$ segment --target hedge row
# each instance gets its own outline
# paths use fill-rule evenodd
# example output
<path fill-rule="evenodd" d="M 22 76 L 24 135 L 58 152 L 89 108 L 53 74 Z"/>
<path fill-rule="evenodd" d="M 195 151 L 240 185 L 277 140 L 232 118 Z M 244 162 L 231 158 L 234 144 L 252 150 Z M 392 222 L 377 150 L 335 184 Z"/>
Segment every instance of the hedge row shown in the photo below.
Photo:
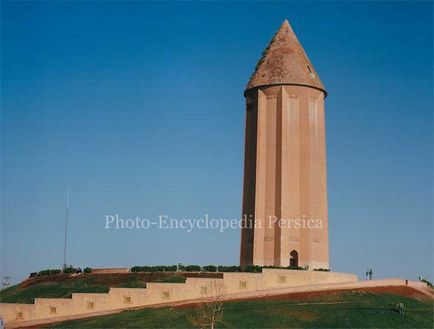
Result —
<path fill-rule="evenodd" d="M 59 274 L 63 271 L 60 269 L 47 269 L 45 270 L 39 271 L 37 274 L 37 276 L 43 276 Z"/>
<path fill-rule="evenodd" d="M 263 266 L 265 267 L 257 266 L 244 266 L 244 267 L 233 265 L 235 266 L 225 266 L 221 265 L 217 266 L 213 265 L 207 265 L 202 267 L 198 265 L 186 265 L 188 266 L 180 265 L 174 265 L 170 266 L 135 266 L 131 268 L 131 272 L 175 272 L 178 270 L 182 272 L 247 272 L 258 273 L 262 272 L 262 268 L 286 269 L 301 270 L 305 270 L 305 268 L 299 267 L 295 267 Z M 319 271 L 327 271 L 329 270 L 323 269 L 316 269 Z"/>
<path fill-rule="evenodd" d="M 130 269 L 131 272 L 176 272 L 177 270 L 177 265 L 167 266 L 162 265 L 160 266 L 135 266 Z"/>
<path fill-rule="evenodd" d="M 68 274 L 72 274 L 76 273 L 77 274 L 82 273 L 82 269 L 80 267 L 76 268 L 71 265 L 67 266 L 66 265 L 63 269 L 63 273 Z"/>
<path fill-rule="evenodd" d="M 68 274 L 78 274 L 82 273 L 82 271 L 80 267 L 76 268 L 71 266 L 66 266 L 65 268 L 61 269 L 48 269 L 42 270 L 38 272 L 32 272 L 29 277 L 32 278 L 38 276 L 47 276 L 61 274 L 61 273 Z M 90 273 L 91 269 L 86 267 L 84 273 Z"/>
<path fill-rule="evenodd" d="M 172 265 L 168 266 L 164 265 L 158 266 L 135 266 L 130 269 L 131 272 L 175 272 L 179 271 L 184 272 L 242 272 L 261 273 L 263 268 L 280 269 L 307 270 L 304 268 L 287 266 L 289 267 L 269 266 L 245 266 L 243 267 L 234 265 L 232 266 L 225 266 L 221 265 L 217 266 L 213 265 L 207 265 L 202 267 L 198 265 Z M 54 275 L 62 273 L 62 269 L 48 269 L 37 272 L 31 273 L 29 277 Z M 63 273 L 91 273 L 93 269 L 86 267 L 82 272 L 81 268 L 75 268 L 71 266 L 68 266 L 63 269 Z M 331 271 L 328 269 L 318 268 L 313 271 Z"/>

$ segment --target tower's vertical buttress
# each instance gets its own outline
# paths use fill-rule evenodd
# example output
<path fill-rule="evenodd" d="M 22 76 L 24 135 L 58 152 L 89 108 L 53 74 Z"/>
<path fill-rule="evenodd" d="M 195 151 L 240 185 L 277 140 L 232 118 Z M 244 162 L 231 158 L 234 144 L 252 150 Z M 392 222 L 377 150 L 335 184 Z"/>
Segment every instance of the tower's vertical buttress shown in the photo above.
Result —
<path fill-rule="evenodd" d="M 258 108 L 258 102 L 257 95 L 253 95 L 252 97 L 246 97 L 245 131 L 244 162 L 243 200 L 242 211 L 242 224 L 241 237 L 240 260 L 241 266 L 253 264 L 253 251 L 254 231 L 256 179 L 256 167 L 257 145 L 257 130 Z"/>

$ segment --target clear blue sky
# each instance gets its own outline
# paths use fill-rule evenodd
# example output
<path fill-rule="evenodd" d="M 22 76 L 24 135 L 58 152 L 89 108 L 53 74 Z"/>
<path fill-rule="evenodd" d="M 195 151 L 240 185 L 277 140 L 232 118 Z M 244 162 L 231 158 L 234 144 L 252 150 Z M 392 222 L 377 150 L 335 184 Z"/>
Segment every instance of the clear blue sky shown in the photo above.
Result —
<path fill-rule="evenodd" d="M 331 269 L 362 274 L 371 266 L 378 277 L 433 278 L 432 165 L 433 27 L 431 2 L 246 3 L 46 2 L 2 2 L 1 25 L 1 271 L 18 281 L 32 271 L 61 266 L 63 259 L 63 230 L 66 187 L 71 186 L 70 236 L 68 264 L 97 267 L 184 263 L 203 264 L 238 264 L 240 231 L 172 231 L 156 230 L 116 231 L 104 230 L 104 215 L 117 213 L 123 216 L 156 218 L 160 213 L 175 217 L 239 217 L 241 212 L 244 117 L 244 88 L 262 51 L 285 18 L 289 20 L 329 92 L 326 102 Z"/>

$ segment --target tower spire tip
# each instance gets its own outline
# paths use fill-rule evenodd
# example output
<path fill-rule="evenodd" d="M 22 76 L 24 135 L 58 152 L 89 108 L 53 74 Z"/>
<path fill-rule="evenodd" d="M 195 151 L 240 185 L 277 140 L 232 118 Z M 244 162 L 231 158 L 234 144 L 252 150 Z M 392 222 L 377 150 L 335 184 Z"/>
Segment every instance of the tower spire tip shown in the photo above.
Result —
<path fill-rule="evenodd" d="M 246 90 L 261 86 L 281 84 L 285 84 L 304 85 L 323 90 L 326 95 L 325 89 L 313 66 L 296 36 L 288 20 L 285 18 L 279 29 L 265 50 L 255 69 L 255 70 L 248 83 Z"/>

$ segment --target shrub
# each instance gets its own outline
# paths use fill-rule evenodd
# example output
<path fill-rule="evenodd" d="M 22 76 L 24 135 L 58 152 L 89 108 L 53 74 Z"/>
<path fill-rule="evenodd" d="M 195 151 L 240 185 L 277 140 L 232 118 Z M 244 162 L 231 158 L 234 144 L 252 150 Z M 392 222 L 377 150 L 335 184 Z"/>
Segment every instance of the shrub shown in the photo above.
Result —
<path fill-rule="evenodd" d="M 60 274 L 62 271 L 59 269 L 47 269 L 45 270 L 39 271 L 37 275 L 40 276 L 44 276 Z"/>
<path fill-rule="evenodd" d="M 185 266 L 184 265 L 180 263 L 179 265 L 178 263 L 178 267 L 179 271 L 184 272 L 185 270 Z"/>
<path fill-rule="evenodd" d="M 283 266 L 263 266 L 262 269 L 264 268 L 275 269 L 282 269 L 299 270 L 307 270 L 307 268 L 305 268 L 298 266 L 285 266 L 287 267 Z"/>
<path fill-rule="evenodd" d="M 176 272 L 178 268 L 178 266 L 176 265 L 172 265 L 170 266 L 166 266 L 166 271 L 171 272 Z"/>
<path fill-rule="evenodd" d="M 89 267 L 85 267 L 83 271 L 83 273 L 91 273 L 92 271 L 93 270 Z"/>
<path fill-rule="evenodd" d="M 150 267 L 148 266 L 135 266 L 130 269 L 131 272 L 150 272 Z"/>
<path fill-rule="evenodd" d="M 241 272 L 242 270 L 240 266 L 227 266 L 219 265 L 218 268 L 218 272 Z"/>
<path fill-rule="evenodd" d="M 185 267 L 185 271 L 190 272 L 199 272 L 201 271 L 201 267 L 198 265 L 188 265 Z"/>
<path fill-rule="evenodd" d="M 286 267 L 287 269 L 296 270 L 307 270 L 307 268 L 305 268 L 298 266 L 290 266 Z"/>
<path fill-rule="evenodd" d="M 75 268 L 71 265 L 67 266 L 66 265 L 63 269 L 63 273 L 68 274 L 78 273 L 79 269 L 77 268 Z"/>
<path fill-rule="evenodd" d="M 130 269 L 131 272 L 176 272 L 177 270 L 177 265 L 173 265 L 169 266 L 160 265 L 158 266 L 135 266 Z"/>
<path fill-rule="evenodd" d="M 434 288 L 433 284 L 429 281 L 423 278 L 422 277 L 421 282 L 422 282 L 426 283 L 428 287 L 433 288 L 434 290 Z"/>
<path fill-rule="evenodd" d="M 131 272 L 151 272 L 151 267 L 149 266 L 135 266 L 130 269 Z"/>
<path fill-rule="evenodd" d="M 321 268 L 316 268 L 318 269 L 314 269 L 314 271 L 324 271 L 329 272 L 330 270 L 331 269 Z"/>
<path fill-rule="evenodd" d="M 130 269 L 131 272 L 175 272 L 178 270 L 182 272 L 239 272 L 262 273 L 262 268 L 281 269 L 303 270 L 307 270 L 307 268 L 299 267 L 300 266 L 294 267 L 286 266 L 288 267 L 276 266 L 262 266 L 264 267 L 253 265 L 246 266 L 240 267 L 242 266 L 232 265 L 228 266 L 222 265 L 217 266 L 213 265 L 207 265 L 202 268 L 198 265 L 187 265 L 180 264 L 176 265 L 172 265 L 168 266 L 163 265 L 155 266 L 135 266 Z M 315 269 L 318 271 L 330 271 L 327 269 Z"/>
<path fill-rule="evenodd" d="M 38 272 L 31 272 L 29 276 L 29 278 L 32 278 L 37 276 L 38 274 Z"/>
<path fill-rule="evenodd" d="M 204 266 L 202 269 L 202 271 L 207 272 L 215 272 L 217 271 L 217 267 L 214 265 L 206 265 L 208 266 Z"/>
<path fill-rule="evenodd" d="M 242 268 L 242 271 L 245 272 L 260 273 L 262 272 L 262 268 L 261 266 L 253 265 L 248 265 L 250 266 L 246 266 Z"/>

